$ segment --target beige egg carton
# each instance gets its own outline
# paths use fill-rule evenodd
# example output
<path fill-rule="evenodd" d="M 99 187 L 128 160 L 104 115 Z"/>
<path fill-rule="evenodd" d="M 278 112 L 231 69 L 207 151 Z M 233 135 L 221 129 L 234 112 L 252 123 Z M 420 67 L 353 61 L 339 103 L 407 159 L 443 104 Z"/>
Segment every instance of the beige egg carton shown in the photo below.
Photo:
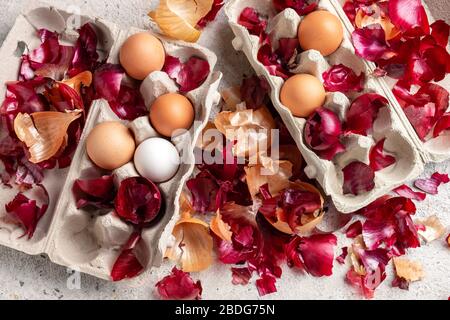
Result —
<path fill-rule="evenodd" d="M 347 148 L 346 152 L 337 156 L 333 161 L 323 160 L 306 145 L 304 137 L 305 119 L 295 117 L 280 101 L 280 92 L 284 82 L 282 78 L 270 75 L 264 65 L 258 61 L 257 54 L 260 47 L 259 37 L 249 34 L 248 29 L 238 24 L 238 19 L 243 9 L 247 7 L 255 8 L 260 14 L 269 18 L 268 33 L 274 44 L 281 38 L 295 38 L 302 18 L 291 8 L 277 14 L 270 0 L 251 0 L 247 1 L 231 0 L 226 6 L 225 10 L 235 37 L 233 44 L 236 50 L 244 52 L 257 74 L 267 79 L 271 87 L 271 98 L 273 103 L 300 149 L 307 164 L 306 173 L 311 179 L 317 179 L 326 194 L 331 197 L 338 210 L 344 213 L 351 213 L 366 206 L 378 198 L 420 175 L 423 171 L 426 163 L 434 161 L 441 161 L 450 158 L 450 141 L 449 136 L 432 139 L 425 144 L 421 142 L 385 81 L 372 76 L 375 66 L 357 56 L 351 41 L 351 31 L 348 21 L 344 21 L 344 40 L 340 48 L 330 56 L 324 57 L 317 51 L 311 50 L 301 53 L 297 58 L 298 67 L 291 71 L 295 73 L 307 73 L 315 76 L 323 81 L 322 74 L 332 66 L 341 63 L 351 68 L 358 74 L 364 71 L 367 76 L 364 92 L 358 94 L 328 93 L 325 107 L 333 111 L 343 120 L 354 98 L 364 93 L 375 92 L 388 98 L 390 105 L 380 110 L 379 115 L 375 122 L 372 134 L 368 137 L 357 135 L 351 135 L 345 138 L 343 142 Z M 375 188 L 370 192 L 356 196 L 344 194 L 342 168 L 354 161 L 360 161 L 369 164 L 369 156 L 372 146 L 385 137 L 385 152 L 394 155 L 397 160 L 396 164 L 376 173 Z M 343 9 L 335 10 L 339 5 L 336 1 L 322 0 L 319 4 L 319 8 L 330 12 L 343 20 Z"/>
<path fill-rule="evenodd" d="M 72 188 L 76 179 L 95 178 L 109 173 L 101 170 L 92 163 L 87 155 L 85 146 L 88 134 L 97 124 L 107 121 L 119 121 L 105 100 L 96 100 L 91 107 L 81 139 L 69 170 L 51 172 L 43 183 L 50 191 L 52 203 L 45 216 L 38 225 L 35 236 L 30 240 L 18 238 L 24 233 L 20 227 L 0 221 L 0 244 L 33 255 L 46 253 L 53 262 L 110 281 L 110 274 L 114 263 L 121 252 L 121 248 L 133 232 L 133 228 L 119 219 L 111 212 L 77 210 Z M 183 61 L 194 55 L 209 61 L 211 69 L 208 79 L 198 88 L 186 94 L 194 106 L 196 113 L 195 124 L 188 132 L 176 137 L 172 141 L 179 151 L 183 162 L 175 177 L 169 181 L 158 185 L 164 198 L 164 211 L 156 221 L 142 232 L 143 240 L 137 249 L 141 262 L 145 267 L 146 274 L 153 267 L 160 267 L 166 248 L 172 243 L 172 230 L 179 218 L 179 197 L 185 183 L 195 168 L 194 148 L 201 132 L 208 122 L 211 110 L 220 100 L 218 89 L 222 74 L 212 72 L 218 60 L 214 53 L 198 45 L 169 40 L 158 36 L 162 42 L 168 54 L 178 57 Z M 121 30 L 114 24 L 103 20 L 81 15 L 76 15 L 54 8 L 40 7 L 18 17 L 0 52 L 0 62 L 3 67 L 1 77 L 2 82 L 17 78 L 20 58 L 13 55 L 19 41 L 24 41 L 31 48 L 37 47 L 40 43 L 36 36 L 36 29 L 43 28 L 58 31 L 64 39 L 70 42 L 77 38 L 77 34 L 66 22 L 75 19 L 79 27 L 88 21 L 94 26 L 99 37 L 99 52 L 112 63 L 118 63 L 118 53 L 123 43 L 130 35 L 144 31 L 137 29 Z M 140 88 L 147 105 L 163 94 L 178 91 L 178 85 L 163 72 L 155 72 L 148 76 L 142 83 Z M 134 132 L 137 145 L 149 138 L 159 136 L 152 127 L 148 117 L 143 117 L 131 122 L 121 121 Z M 126 178 L 139 176 L 132 162 L 114 171 L 117 186 Z M 1 205 L 11 200 L 12 195 L 4 196 L 3 189 L 0 198 Z M 3 86 L 1 93 L 4 97 L 5 90 Z"/>

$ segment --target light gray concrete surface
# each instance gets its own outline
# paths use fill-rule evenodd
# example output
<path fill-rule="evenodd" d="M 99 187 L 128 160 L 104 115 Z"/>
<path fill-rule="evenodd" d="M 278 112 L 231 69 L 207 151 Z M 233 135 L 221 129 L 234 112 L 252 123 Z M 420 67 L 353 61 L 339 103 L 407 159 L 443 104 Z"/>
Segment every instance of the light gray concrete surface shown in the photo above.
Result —
<path fill-rule="evenodd" d="M 0 248 L 0 299 L 154 299 L 154 284 L 169 272 L 173 265 L 167 262 L 159 269 L 152 272 L 136 282 L 116 284 L 110 283 L 81 274 L 80 288 L 73 290 L 73 280 L 67 270 L 50 262 L 46 256 L 30 256 L 5 248 Z M 426 272 L 426 278 L 422 281 L 411 285 L 410 292 L 391 288 L 392 268 L 388 270 L 389 277 L 378 290 L 376 297 L 380 299 L 447 299 L 450 295 L 450 251 L 442 241 L 437 241 L 409 253 L 410 258 L 422 263 Z M 286 270 L 281 280 L 277 283 L 278 293 L 265 298 L 268 299 L 361 299 L 360 295 L 343 280 L 348 266 L 344 267 L 336 264 L 333 277 L 324 279 L 317 279 L 294 271 Z M 148 22 L 146 14 L 157 1 L 139 0 L 110 0 L 106 1 L 92 0 L 75 0 L 69 1 L 52 0 L 44 2 L 62 7 L 69 5 L 79 5 L 84 12 L 111 20 L 124 27 L 133 26 L 144 27 Z M 223 86 L 235 85 L 243 74 L 251 74 L 246 58 L 232 50 L 231 41 L 233 36 L 222 13 L 215 23 L 206 29 L 200 42 L 216 52 L 219 58 L 218 69 L 224 73 Z M 217 265 L 200 274 L 194 274 L 193 277 L 202 281 L 205 299 L 260 299 L 253 284 L 246 287 L 236 287 L 231 284 L 231 274 L 229 267 Z M 418 215 L 422 218 L 436 213 L 446 226 L 450 226 L 450 185 L 441 188 L 440 196 L 432 197 L 419 205 Z M 0 0 L 0 9 L 2 16 L 0 23 L 0 42 L 2 42 L 20 12 L 27 7 L 27 0 Z M 449 19 L 449 0 L 434 0 L 428 2 L 430 9 L 437 19 Z M 442 164 L 428 166 L 424 176 L 429 176 L 436 171 L 443 172 L 450 172 L 450 161 Z M 346 245 L 344 237 L 338 232 L 341 247 Z"/>

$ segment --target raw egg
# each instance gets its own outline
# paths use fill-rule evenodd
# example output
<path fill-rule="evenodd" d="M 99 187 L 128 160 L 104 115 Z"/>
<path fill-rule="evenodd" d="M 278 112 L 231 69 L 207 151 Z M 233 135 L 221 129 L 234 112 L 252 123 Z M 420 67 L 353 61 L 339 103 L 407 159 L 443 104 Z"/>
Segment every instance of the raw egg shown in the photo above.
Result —
<path fill-rule="evenodd" d="M 119 122 L 106 122 L 96 126 L 89 135 L 86 142 L 88 155 L 93 162 L 99 167 L 106 170 L 114 170 L 123 166 L 131 161 L 136 148 L 135 140 L 132 134 L 126 126 Z"/>
<path fill-rule="evenodd" d="M 177 172 L 180 165 L 180 157 L 178 152 L 174 145 L 165 139 L 159 138 L 151 138 L 140 144 L 135 153 L 134 158 L 135 166 L 140 175 L 156 183 L 160 183 L 165 182 L 174 177 Z"/>
<path fill-rule="evenodd" d="M 326 92 L 323 85 L 320 80 L 313 76 L 308 74 L 299 74 L 293 76 L 286 81 L 282 88 L 280 98 L 282 103 L 291 111 L 294 116 L 299 117 L 306 118 L 313 114 L 315 110 L 323 106 L 326 99 Z"/>
<path fill-rule="evenodd" d="M 144 33 L 139 33 L 132 36 L 127 39 L 121 48 L 120 53 L 120 63 L 131 77 L 138 80 L 143 80 L 151 73 L 155 71 L 161 71 L 165 62 L 165 51 L 161 41 L 149 33 L 143 32 Z"/>
<path fill-rule="evenodd" d="M 152 125 L 158 133 L 166 137 L 172 137 L 179 129 L 189 130 L 194 122 L 195 114 L 194 108 L 191 102 L 185 96 L 175 93 L 171 93 L 160 96 L 150 108 L 150 118 Z"/>
<path fill-rule="evenodd" d="M 344 30 L 341 22 L 336 16 L 327 11 L 320 10 L 311 13 L 304 18 L 299 27 L 298 36 L 302 49 L 307 50 L 311 50 L 313 49 L 318 51 L 325 57 L 330 55 L 336 51 L 340 46 L 343 40 L 344 34 Z"/>

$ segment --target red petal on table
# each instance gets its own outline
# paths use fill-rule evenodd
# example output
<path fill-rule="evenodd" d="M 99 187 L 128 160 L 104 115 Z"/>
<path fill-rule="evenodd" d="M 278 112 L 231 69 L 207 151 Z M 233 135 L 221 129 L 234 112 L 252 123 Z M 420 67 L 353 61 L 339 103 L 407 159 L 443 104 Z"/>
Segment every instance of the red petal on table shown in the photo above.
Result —
<path fill-rule="evenodd" d="M 393 255 L 403 255 L 406 249 L 420 247 L 420 242 L 417 230 L 411 216 L 416 213 L 416 207 L 410 199 L 399 197 L 389 199 L 377 209 L 363 225 L 363 236 L 365 244 L 369 250 L 374 250 L 379 248 L 383 243 L 386 248 L 391 250 Z"/>
<path fill-rule="evenodd" d="M 239 24 L 246 28 L 249 32 L 251 34 L 259 37 L 261 43 L 267 41 L 267 36 L 265 32 L 267 25 L 267 19 L 262 19 L 258 12 L 253 8 L 247 6 L 242 12 L 238 19 L 238 24 Z"/>
<path fill-rule="evenodd" d="M 176 81 L 180 88 L 180 91 L 183 93 L 189 92 L 199 87 L 205 82 L 209 75 L 210 71 L 210 67 L 209 62 L 205 60 L 197 57 L 192 57 L 184 63 L 181 62 L 179 58 L 174 57 L 170 56 L 166 56 L 166 59 L 163 71 L 167 73 L 169 77 Z"/>
<path fill-rule="evenodd" d="M 25 232 L 23 236 L 28 236 L 28 240 L 32 238 L 35 232 L 37 225 L 42 217 L 44 216 L 48 208 L 50 199 L 46 189 L 41 185 L 37 185 L 43 192 L 43 203 L 42 207 L 39 207 L 36 200 L 32 200 L 27 197 L 21 193 L 17 194 L 13 201 L 5 205 L 6 212 L 19 222 Z"/>
<path fill-rule="evenodd" d="M 325 89 L 329 92 L 339 92 L 346 93 L 352 91 L 360 92 L 364 89 L 365 75 L 363 72 L 358 77 L 355 73 L 351 68 L 349 68 L 342 64 L 334 66 L 329 70 L 323 74 L 324 83 Z"/>
<path fill-rule="evenodd" d="M 352 239 L 353 239 L 361 235 L 362 233 L 362 222 L 360 221 L 358 221 L 349 226 L 346 232 L 346 234 L 347 238 Z"/>
<path fill-rule="evenodd" d="M 121 253 L 115 263 L 112 270 L 111 275 L 112 280 L 116 282 L 121 280 L 134 278 L 142 272 L 144 268 L 138 259 L 135 253 L 135 249 L 136 247 L 142 239 L 141 234 L 135 231 L 130 237 L 130 238 L 123 248 Z"/>
<path fill-rule="evenodd" d="M 270 275 L 263 275 L 260 279 L 256 281 L 256 285 L 260 296 L 262 297 L 267 295 L 272 294 L 277 292 L 276 283 L 276 279 L 274 276 Z"/>
<path fill-rule="evenodd" d="M 347 282 L 360 290 L 366 299 L 373 299 L 374 297 L 374 293 L 375 289 L 371 286 L 367 280 L 367 275 L 363 276 L 359 274 L 352 268 L 347 274 L 346 277 Z"/>
<path fill-rule="evenodd" d="M 430 28 L 428 20 L 427 15 L 423 6 L 421 0 L 390 0 L 388 6 L 389 4 L 389 16 L 392 23 L 398 28 L 402 31 L 404 36 L 409 36 L 414 37 L 426 35 L 430 33 Z"/>
<path fill-rule="evenodd" d="M 154 221 L 159 214 L 162 204 L 162 197 L 159 188 L 152 182 L 147 179 L 140 177 L 129 178 L 121 182 L 115 201 L 115 208 L 118 215 L 126 221 L 138 225 L 144 225 Z"/>
<path fill-rule="evenodd" d="M 74 184 L 72 189 L 76 202 L 77 208 L 79 209 L 84 208 L 90 206 L 97 208 L 114 208 L 114 200 L 116 193 L 114 182 L 114 176 L 104 176 L 97 179 L 79 180 L 81 179 L 76 180 Z"/>
<path fill-rule="evenodd" d="M 124 76 L 125 72 L 123 68 L 119 65 L 111 64 L 108 63 L 103 65 L 95 71 L 93 78 L 93 82 L 96 93 L 98 98 L 102 98 L 108 101 L 112 101 L 116 100 L 119 96 L 122 80 Z"/>
<path fill-rule="evenodd" d="M 75 46 L 75 51 L 72 62 L 71 67 L 69 71 L 69 77 L 73 77 L 82 72 L 87 71 L 94 71 L 98 63 L 99 56 L 97 52 L 97 44 L 98 42 L 97 35 L 91 24 L 87 23 L 78 30 L 79 36 Z"/>
<path fill-rule="evenodd" d="M 371 168 L 375 171 L 379 171 L 389 167 L 395 164 L 396 162 L 396 158 L 392 156 L 388 155 L 384 153 L 384 146 L 386 139 L 382 139 L 384 140 L 379 141 L 372 149 L 370 153 L 370 164 Z"/>
<path fill-rule="evenodd" d="M 224 5 L 224 0 L 214 0 L 213 4 L 211 9 L 206 16 L 201 19 L 197 24 L 198 27 L 203 28 L 207 26 L 210 22 L 214 21 L 217 15 L 221 9 Z"/>
<path fill-rule="evenodd" d="M 375 173 L 373 169 L 369 166 L 361 162 L 353 162 L 343 169 L 344 177 L 344 182 L 343 191 L 345 195 L 352 194 L 356 196 L 372 191 L 375 187 L 375 183 L 374 181 L 375 177 Z"/>
<path fill-rule="evenodd" d="M 334 249 L 337 244 L 337 238 L 332 234 L 319 234 L 306 238 L 295 237 L 286 247 L 286 254 L 290 265 L 304 270 L 310 274 L 316 277 L 331 276 L 332 274 L 334 257 Z"/>
<path fill-rule="evenodd" d="M 418 54 L 414 55 L 409 59 L 406 70 L 406 73 L 404 77 L 412 83 L 420 85 L 432 81 L 438 82 L 444 79 L 450 68 L 450 57 L 445 48 L 435 45 L 422 50 Z"/>
<path fill-rule="evenodd" d="M 435 40 L 437 44 L 444 48 L 446 48 L 448 44 L 450 32 L 450 26 L 443 20 L 437 20 L 431 25 L 431 29 L 432 29 L 431 35 Z"/>
<path fill-rule="evenodd" d="M 389 102 L 386 98 L 378 94 L 374 93 L 368 93 L 362 95 L 355 100 L 348 111 L 346 117 L 346 131 L 349 132 L 366 136 L 373 127 L 373 124 L 377 117 L 380 110 L 381 109 L 388 106 Z"/>
<path fill-rule="evenodd" d="M 276 10 L 280 12 L 288 8 L 294 9 L 300 16 L 306 15 L 310 13 L 315 10 L 318 6 L 319 1 L 315 0 L 273 0 L 273 4 Z"/>
<path fill-rule="evenodd" d="M 109 105 L 114 112 L 120 119 L 125 120 L 132 121 L 140 117 L 148 115 L 148 109 L 140 92 L 139 88 L 134 88 L 124 85 L 122 85 L 117 99 L 109 101 Z"/>
<path fill-rule="evenodd" d="M 399 289 L 408 291 L 409 289 L 410 282 L 404 279 L 405 278 L 401 278 L 397 276 L 396 276 L 391 285 L 395 288 L 399 288 Z"/>
<path fill-rule="evenodd" d="M 242 286 L 248 285 L 252 276 L 252 272 L 247 268 L 232 268 L 232 275 L 233 279 L 232 281 L 233 285 L 244 285 Z"/>
<path fill-rule="evenodd" d="M 445 115 L 437 122 L 437 123 L 434 129 L 433 136 L 435 138 L 441 135 L 444 131 L 448 131 L 450 128 L 450 113 Z"/>
<path fill-rule="evenodd" d="M 415 187 L 429 194 L 433 195 L 437 195 L 438 193 L 438 189 L 442 184 L 446 184 L 450 182 L 450 179 L 448 174 L 446 174 L 434 173 L 431 178 L 427 179 L 420 179 L 415 182 Z"/>
<path fill-rule="evenodd" d="M 265 78 L 254 75 L 254 76 L 246 78 L 243 81 L 240 92 L 241 92 L 241 99 L 246 102 L 246 107 L 250 109 L 256 109 L 264 105 L 266 99 L 270 91 L 270 86 Z"/>
<path fill-rule="evenodd" d="M 342 125 L 337 115 L 333 112 L 324 108 L 319 108 L 308 120 L 305 129 L 305 136 L 306 144 L 321 157 L 327 160 L 332 160 L 336 154 L 346 151 L 344 145 L 339 141 L 342 134 Z"/>
<path fill-rule="evenodd" d="M 196 283 L 193 281 L 189 274 L 184 272 L 180 270 L 175 267 L 172 271 L 172 274 L 166 277 L 162 280 L 156 284 L 157 290 L 162 299 L 167 300 L 200 300 L 202 293 L 202 288 L 200 280 Z"/>
<path fill-rule="evenodd" d="M 344 265 L 345 263 L 345 261 L 348 255 L 348 247 L 344 247 L 342 250 L 342 254 L 336 258 L 336 260 L 339 264 Z"/>
<path fill-rule="evenodd" d="M 409 186 L 405 185 L 403 185 L 394 190 L 395 193 L 402 197 L 418 201 L 423 201 L 426 199 L 426 195 L 425 193 L 413 191 Z"/>
<path fill-rule="evenodd" d="M 356 50 L 356 54 L 365 59 L 369 61 L 376 61 L 380 59 L 388 59 L 395 55 L 388 45 L 385 39 L 385 32 L 382 27 L 378 24 L 374 24 L 360 29 L 355 30 L 352 35 L 353 44 Z"/>

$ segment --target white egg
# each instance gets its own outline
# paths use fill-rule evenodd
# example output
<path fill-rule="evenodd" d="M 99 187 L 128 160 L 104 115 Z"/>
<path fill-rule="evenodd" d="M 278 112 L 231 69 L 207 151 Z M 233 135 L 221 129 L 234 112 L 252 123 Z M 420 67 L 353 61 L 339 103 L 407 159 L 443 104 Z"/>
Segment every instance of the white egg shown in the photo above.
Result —
<path fill-rule="evenodd" d="M 134 160 L 135 166 L 140 175 L 150 180 L 155 183 L 160 183 L 165 182 L 174 177 L 178 170 L 180 165 L 180 157 L 178 152 L 174 145 L 165 139 L 159 138 L 151 138 L 140 144 L 135 153 Z"/>

